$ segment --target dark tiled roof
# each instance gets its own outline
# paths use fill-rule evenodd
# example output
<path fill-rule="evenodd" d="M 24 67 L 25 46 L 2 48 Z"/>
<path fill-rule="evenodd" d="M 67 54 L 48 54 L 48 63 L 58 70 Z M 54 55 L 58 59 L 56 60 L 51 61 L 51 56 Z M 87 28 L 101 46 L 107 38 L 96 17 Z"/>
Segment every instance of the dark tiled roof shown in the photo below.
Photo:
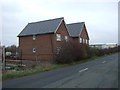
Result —
<path fill-rule="evenodd" d="M 79 22 L 81 23 L 77 23 L 67 24 L 68 30 L 71 37 L 79 37 L 83 27 L 85 23 L 83 22 Z"/>
<path fill-rule="evenodd" d="M 62 17 L 63 18 L 59 18 L 47 20 L 38 22 L 28 23 L 28 24 L 18 36 L 18 37 L 21 36 L 33 35 L 40 34 L 53 33 L 54 33 L 57 28 L 61 22 L 64 18 Z"/>

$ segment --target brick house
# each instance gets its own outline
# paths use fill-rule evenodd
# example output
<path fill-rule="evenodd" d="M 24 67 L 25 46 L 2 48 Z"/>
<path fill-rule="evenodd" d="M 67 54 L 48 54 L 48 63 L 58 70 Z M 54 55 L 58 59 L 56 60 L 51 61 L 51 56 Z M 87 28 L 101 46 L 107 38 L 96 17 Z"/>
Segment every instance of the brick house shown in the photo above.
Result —
<path fill-rule="evenodd" d="M 53 60 L 55 56 L 55 54 L 57 54 L 60 48 L 61 43 L 64 41 L 71 41 L 75 40 L 80 42 L 81 43 L 84 41 L 82 40 L 87 40 L 87 44 L 86 42 L 87 45 L 89 41 L 88 41 L 89 39 L 87 31 L 85 27 L 85 23 L 72 24 L 66 24 L 63 17 L 61 18 L 52 19 L 38 22 L 27 23 L 29 24 L 22 30 L 22 32 L 18 35 L 19 39 L 19 47 L 22 51 L 22 59 L 33 60 Z M 77 28 L 74 28 L 75 27 Z"/>
<path fill-rule="evenodd" d="M 70 36 L 73 42 L 74 41 L 81 43 L 84 43 L 89 45 L 89 38 L 85 24 L 85 22 L 81 22 L 77 23 L 67 24 L 68 29 Z"/>

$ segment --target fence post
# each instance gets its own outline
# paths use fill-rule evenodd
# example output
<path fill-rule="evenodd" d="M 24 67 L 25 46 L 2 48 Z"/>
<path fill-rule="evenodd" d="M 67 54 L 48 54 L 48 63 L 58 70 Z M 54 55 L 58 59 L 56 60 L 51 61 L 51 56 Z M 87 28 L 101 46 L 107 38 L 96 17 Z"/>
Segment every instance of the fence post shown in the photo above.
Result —
<path fill-rule="evenodd" d="M 37 66 L 38 64 L 38 62 L 37 53 L 35 53 L 36 63 Z"/>
<path fill-rule="evenodd" d="M 3 66 L 3 70 L 7 69 L 6 68 L 6 64 L 5 55 L 5 47 L 3 47 L 2 50 L 2 56 Z"/>
<path fill-rule="evenodd" d="M 21 64 L 22 67 L 22 50 L 20 50 L 20 54 Z"/>

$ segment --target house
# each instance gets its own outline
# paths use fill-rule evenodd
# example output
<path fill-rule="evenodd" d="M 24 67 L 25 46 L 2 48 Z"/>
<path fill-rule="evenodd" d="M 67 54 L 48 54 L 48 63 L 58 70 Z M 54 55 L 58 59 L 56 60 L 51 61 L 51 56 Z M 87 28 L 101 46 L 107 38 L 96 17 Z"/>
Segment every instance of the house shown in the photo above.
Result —
<path fill-rule="evenodd" d="M 91 44 L 90 47 L 100 49 L 105 49 L 106 47 L 107 46 L 103 43 L 99 43 L 95 44 Z"/>
<path fill-rule="evenodd" d="M 19 39 L 19 47 L 22 51 L 22 59 L 35 60 L 53 60 L 60 49 L 61 43 L 64 41 L 73 41 L 75 38 L 75 40 L 80 42 L 81 44 L 83 41 L 84 40 L 89 40 L 89 39 L 86 28 L 85 27 L 85 23 L 71 24 L 66 24 L 63 17 L 61 18 L 52 19 L 38 22 L 27 23 L 29 24 L 22 30 L 22 32 L 18 35 Z"/>
<path fill-rule="evenodd" d="M 109 48 L 111 48 L 118 47 L 117 43 L 106 43 L 106 47 Z"/>
<path fill-rule="evenodd" d="M 89 38 L 85 24 L 85 22 L 81 22 L 77 23 L 67 24 L 69 34 L 71 35 L 69 36 L 73 38 L 71 38 L 73 42 L 74 41 L 81 43 L 84 43 L 88 45 L 89 45 Z"/>
<path fill-rule="evenodd" d="M 93 43 L 95 44 L 91 44 L 90 47 L 94 48 L 103 49 L 113 48 L 119 46 L 115 43 Z"/>

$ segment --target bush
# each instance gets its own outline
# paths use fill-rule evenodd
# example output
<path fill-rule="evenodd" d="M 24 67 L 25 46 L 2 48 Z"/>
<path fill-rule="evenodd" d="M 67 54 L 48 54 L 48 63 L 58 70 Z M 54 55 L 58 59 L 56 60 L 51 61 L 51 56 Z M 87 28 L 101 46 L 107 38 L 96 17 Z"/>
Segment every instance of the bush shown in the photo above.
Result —
<path fill-rule="evenodd" d="M 113 47 L 115 48 L 102 49 L 97 49 L 95 48 L 91 50 L 94 52 L 94 55 L 99 56 L 101 56 L 113 53 L 118 52 L 118 47 Z M 96 50 L 95 51 L 95 49 L 96 49 Z"/>
<path fill-rule="evenodd" d="M 56 63 L 63 63 L 61 64 L 66 63 L 72 63 L 72 62 L 84 59 L 90 57 L 89 54 L 90 56 L 89 52 L 90 53 L 89 47 L 86 45 L 80 44 L 73 42 L 75 43 L 71 42 L 66 42 L 62 43 L 60 52 L 58 52 L 60 53 L 56 55 Z"/>
<path fill-rule="evenodd" d="M 72 43 L 65 43 L 61 45 L 61 50 L 60 48 L 59 54 L 56 55 L 56 63 L 70 63 L 74 61 L 72 60 L 76 59 L 74 57 L 74 52 L 73 54 L 74 50 L 73 52 L 74 49 L 71 47 L 74 47 L 70 44 Z"/>
<path fill-rule="evenodd" d="M 119 48 L 119 52 L 120 51 L 120 47 L 108 48 L 109 49 L 102 49 L 92 48 L 85 44 L 81 44 L 76 42 L 72 43 L 74 42 L 63 42 L 61 46 L 61 48 L 59 52 L 60 53 L 56 55 L 56 63 L 63 63 L 61 64 L 71 63 L 75 61 L 79 61 L 85 59 L 95 56 L 103 56 L 104 55 L 113 53 L 118 52 L 118 48 Z"/>

